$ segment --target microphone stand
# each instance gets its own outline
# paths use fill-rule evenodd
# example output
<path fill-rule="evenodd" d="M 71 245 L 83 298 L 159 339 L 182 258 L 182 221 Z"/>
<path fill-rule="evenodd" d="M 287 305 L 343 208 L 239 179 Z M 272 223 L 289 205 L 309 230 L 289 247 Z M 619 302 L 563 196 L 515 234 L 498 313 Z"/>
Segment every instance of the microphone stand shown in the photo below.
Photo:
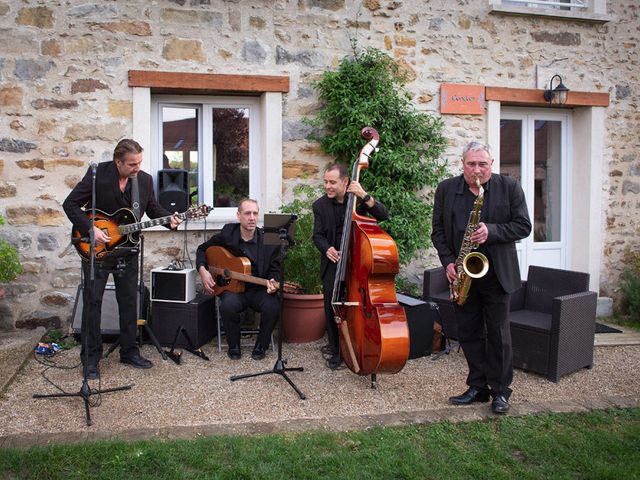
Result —
<path fill-rule="evenodd" d="M 90 291 L 90 300 L 87 305 L 83 303 L 83 308 L 89 308 L 88 314 L 83 316 L 86 320 L 82 326 L 81 338 L 82 340 L 82 348 L 84 352 L 83 371 L 83 381 L 79 392 L 73 393 L 33 394 L 31 398 L 81 397 L 84 402 L 86 423 L 89 427 L 93 424 L 90 413 L 90 397 L 95 394 L 99 395 L 116 391 L 127 390 L 131 389 L 133 385 L 129 385 L 101 390 L 93 390 L 89 387 L 87 375 L 88 365 L 88 347 L 87 343 L 88 331 L 88 323 L 91 322 L 95 323 L 96 315 L 94 311 L 95 295 L 95 233 L 94 229 L 95 225 L 96 199 L 96 170 L 97 166 L 93 161 L 91 165 L 92 175 L 92 201 L 89 236 L 90 238 L 90 252 L 89 275 L 88 287 Z M 101 325 L 93 325 L 99 330 Z"/>
<path fill-rule="evenodd" d="M 279 257 L 281 267 L 279 278 L 279 283 L 280 287 L 277 294 L 280 308 L 279 315 L 280 331 L 278 337 L 278 354 L 276 362 L 274 366 L 271 370 L 266 370 L 258 373 L 237 375 L 229 377 L 231 381 L 271 374 L 277 374 L 282 376 L 296 392 L 302 400 L 307 399 L 305 395 L 293 382 L 286 373 L 288 371 L 303 371 L 303 367 L 286 367 L 287 360 L 282 358 L 282 343 L 283 339 L 282 328 L 282 322 L 284 279 L 284 259 L 287 247 L 294 244 L 288 233 L 288 227 L 296 220 L 296 216 L 292 215 L 288 222 L 281 227 L 274 229 L 263 228 L 265 232 L 277 232 L 280 240 Z"/>

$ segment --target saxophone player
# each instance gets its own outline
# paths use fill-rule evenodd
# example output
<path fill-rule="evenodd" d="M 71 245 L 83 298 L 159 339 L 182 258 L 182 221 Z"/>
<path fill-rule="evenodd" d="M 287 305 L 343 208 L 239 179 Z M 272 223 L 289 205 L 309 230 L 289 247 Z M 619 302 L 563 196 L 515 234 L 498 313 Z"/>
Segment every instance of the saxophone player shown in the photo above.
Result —
<path fill-rule="evenodd" d="M 492 398 L 491 408 L 494 413 L 503 414 L 509 410 L 510 386 L 513 376 L 511 341 L 508 319 L 510 294 L 521 286 L 515 242 L 528 236 L 532 230 L 523 190 L 515 179 L 491 173 L 493 161 L 489 146 L 478 142 L 470 142 L 462 151 L 462 175 L 445 180 L 438 185 L 435 196 L 432 223 L 432 240 L 450 283 L 456 284 L 461 261 L 458 257 L 461 252 L 465 255 L 465 243 L 470 244 L 488 259 L 488 269 L 481 277 L 470 280 L 466 301 L 461 304 L 454 302 L 459 340 L 468 364 L 467 389 L 463 394 L 448 398 L 453 405 L 465 405 L 477 402 L 487 402 Z M 478 222 L 471 221 L 479 203 Z M 483 191 L 483 202 L 475 201 Z"/>

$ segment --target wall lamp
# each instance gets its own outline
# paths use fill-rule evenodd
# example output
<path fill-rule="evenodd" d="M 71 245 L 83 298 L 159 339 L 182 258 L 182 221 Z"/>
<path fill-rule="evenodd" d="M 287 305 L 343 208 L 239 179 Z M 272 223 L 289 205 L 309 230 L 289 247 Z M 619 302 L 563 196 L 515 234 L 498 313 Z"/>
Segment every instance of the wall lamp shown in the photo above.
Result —
<path fill-rule="evenodd" d="M 544 99 L 551 104 L 562 105 L 566 104 L 568 91 L 570 90 L 562 83 L 562 79 L 560 75 L 556 74 L 551 78 L 548 90 L 544 90 Z M 558 85 L 553 89 L 553 82 L 556 77 L 558 78 Z"/>

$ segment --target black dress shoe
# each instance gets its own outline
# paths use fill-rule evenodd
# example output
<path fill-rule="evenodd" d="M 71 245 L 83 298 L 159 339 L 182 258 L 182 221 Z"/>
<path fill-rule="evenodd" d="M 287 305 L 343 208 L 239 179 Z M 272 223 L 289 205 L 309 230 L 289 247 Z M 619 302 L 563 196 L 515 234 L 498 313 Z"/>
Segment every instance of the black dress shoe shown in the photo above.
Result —
<path fill-rule="evenodd" d="M 468 389 L 461 395 L 457 396 L 453 396 L 449 398 L 449 403 L 456 405 L 467 405 L 471 404 L 475 402 L 488 402 L 490 397 L 489 390 L 487 389 L 481 389 L 473 386 Z"/>
<path fill-rule="evenodd" d="M 138 354 L 139 355 L 134 355 L 126 357 L 121 357 L 120 362 L 126 364 L 133 366 L 134 368 L 143 369 L 149 369 L 153 367 L 153 363 Z"/>
<path fill-rule="evenodd" d="M 253 360 L 261 360 L 265 358 L 265 350 L 262 346 L 261 344 L 256 344 L 252 352 L 251 356 Z"/>
<path fill-rule="evenodd" d="M 493 413 L 500 414 L 507 413 L 510 407 L 507 399 L 502 395 L 498 395 L 494 397 L 491 406 Z"/>
<path fill-rule="evenodd" d="M 228 351 L 227 352 L 228 357 L 233 360 L 239 360 L 241 357 L 241 351 L 240 346 L 237 346 L 233 347 L 229 347 Z"/>
<path fill-rule="evenodd" d="M 87 380 L 95 380 L 99 378 L 99 367 L 96 365 L 89 365 L 85 367 L 85 371 L 84 373 L 86 376 Z"/>
<path fill-rule="evenodd" d="M 338 352 L 337 354 L 333 354 L 326 362 L 328 368 L 332 370 L 337 370 L 341 368 L 342 362 L 341 356 Z"/>

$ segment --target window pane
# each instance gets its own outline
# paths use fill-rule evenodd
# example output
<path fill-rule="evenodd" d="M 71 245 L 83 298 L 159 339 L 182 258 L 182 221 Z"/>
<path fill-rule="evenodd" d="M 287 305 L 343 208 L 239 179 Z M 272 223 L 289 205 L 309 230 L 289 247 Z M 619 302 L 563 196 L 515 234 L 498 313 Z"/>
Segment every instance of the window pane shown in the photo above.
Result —
<path fill-rule="evenodd" d="M 560 241 L 561 195 L 561 122 L 554 121 L 535 120 L 535 139 L 534 206 L 534 242 Z"/>
<path fill-rule="evenodd" d="M 213 139 L 212 152 L 214 179 L 214 207 L 235 207 L 241 198 L 249 196 L 249 108 L 213 108 Z"/>
<path fill-rule="evenodd" d="M 522 160 L 521 156 L 522 150 L 522 120 L 508 120 L 502 119 L 500 123 L 500 174 L 514 178 L 521 183 L 522 169 Z"/>
<path fill-rule="evenodd" d="M 188 171 L 190 199 L 189 205 L 198 204 L 198 109 L 191 107 L 162 107 L 162 121 L 163 169 L 178 169 Z"/>

